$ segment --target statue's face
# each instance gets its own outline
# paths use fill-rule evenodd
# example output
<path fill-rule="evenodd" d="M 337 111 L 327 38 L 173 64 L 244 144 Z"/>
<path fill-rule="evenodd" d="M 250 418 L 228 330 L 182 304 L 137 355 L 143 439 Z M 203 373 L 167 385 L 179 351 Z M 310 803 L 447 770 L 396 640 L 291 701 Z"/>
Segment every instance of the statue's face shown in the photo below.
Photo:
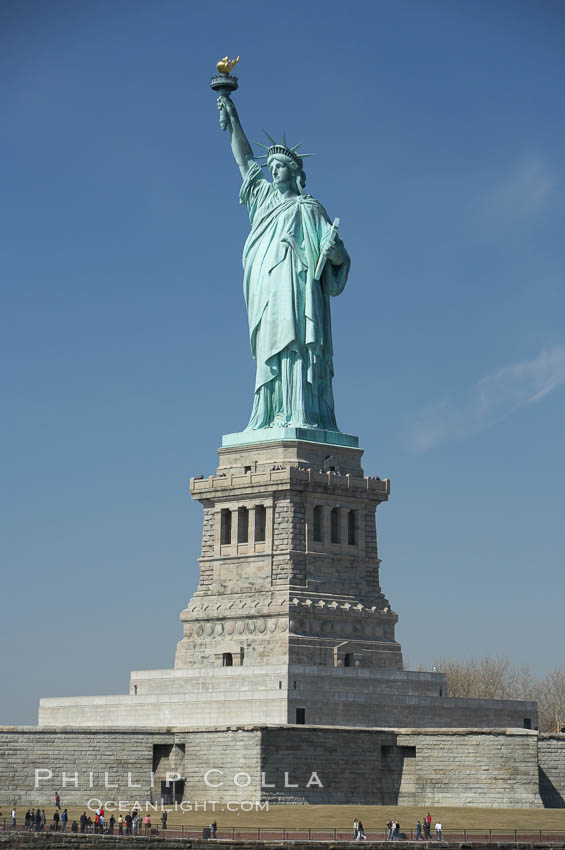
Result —
<path fill-rule="evenodd" d="M 284 159 L 278 157 L 274 157 L 270 160 L 269 164 L 274 184 L 278 184 L 289 183 L 292 178 L 292 171 Z"/>

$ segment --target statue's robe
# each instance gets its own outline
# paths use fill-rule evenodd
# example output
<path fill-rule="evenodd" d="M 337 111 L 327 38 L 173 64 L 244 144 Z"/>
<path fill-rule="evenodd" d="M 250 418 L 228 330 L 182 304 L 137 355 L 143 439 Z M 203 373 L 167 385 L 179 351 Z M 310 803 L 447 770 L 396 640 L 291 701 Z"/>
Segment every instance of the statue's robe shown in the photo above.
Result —
<path fill-rule="evenodd" d="M 343 265 L 335 266 L 327 260 L 320 282 L 314 279 L 316 266 L 331 229 L 329 217 L 320 203 L 310 196 L 281 197 L 275 187 L 263 178 L 261 168 L 254 161 L 242 183 L 239 201 L 248 207 L 251 227 L 243 252 L 244 294 L 248 312 L 251 349 L 257 367 L 253 410 L 247 429 L 294 425 L 337 430 L 332 389 L 333 359 L 329 297 L 340 294 L 346 284 L 350 263 L 347 253 Z"/>

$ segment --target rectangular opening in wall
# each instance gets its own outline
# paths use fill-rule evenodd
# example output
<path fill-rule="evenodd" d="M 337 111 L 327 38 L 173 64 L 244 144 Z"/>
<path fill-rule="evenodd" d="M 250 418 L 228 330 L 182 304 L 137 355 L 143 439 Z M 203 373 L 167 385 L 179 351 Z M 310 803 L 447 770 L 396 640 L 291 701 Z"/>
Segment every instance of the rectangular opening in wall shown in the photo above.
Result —
<path fill-rule="evenodd" d="M 523 721 L 523 728 L 526 729 L 531 729 L 532 727 L 532 723 L 531 718 L 524 718 Z"/>
<path fill-rule="evenodd" d="M 162 780 L 160 784 L 161 788 L 160 794 L 163 805 L 172 805 L 174 801 L 173 783 Z"/>
<path fill-rule="evenodd" d="M 181 779 L 173 783 L 174 791 L 174 795 L 173 793 L 175 803 L 182 803 L 184 796 L 184 790 L 185 780 Z"/>
<path fill-rule="evenodd" d="M 227 509 L 221 509 L 221 545 L 227 545 L 231 544 L 231 510 Z"/>
<path fill-rule="evenodd" d="M 322 506 L 315 506 L 313 509 L 313 542 L 322 542 Z"/>
<path fill-rule="evenodd" d="M 348 510 L 348 545 L 356 545 L 357 541 L 356 536 L 356 518 L 354 510 Z"/>
<path fill-rule="evenodd" d="M 305 723 L 305 708 L 296 708 L 296 724 L 299 725 L 304 725 Z"/>
<path fill-rule="evenodd" d="M 331 543 L 336 544 L 340 543 L 339 513 L 340 514 L 339 508 L 334 508 L 331 511 L 330 518 Z"/>
<path fill-rule="evenodd" d="M 405 758 L 416 758 L 416 746 L 401 746 L 400 751 L 401 755 Z"/>
<path fill-rule="evenodd" d="M 265 542 L 266 520 L 266 508 L 262 505 L 256 505 L 254 510 L 255 516 L 255 542 Z"/>
<path fill-rule="evenodd" d="M 173 749 L 173 745 L 165 744 L 154 744 L 153 748 L 152 769 L 155 774 L 163 776 L 170 770 L 169 760 Z"/>
<path fill-rule="evenodd" d="M 238 507 L 238 543 L 247 543 L 249 535 L 249 510 L 245 507 Z"/>

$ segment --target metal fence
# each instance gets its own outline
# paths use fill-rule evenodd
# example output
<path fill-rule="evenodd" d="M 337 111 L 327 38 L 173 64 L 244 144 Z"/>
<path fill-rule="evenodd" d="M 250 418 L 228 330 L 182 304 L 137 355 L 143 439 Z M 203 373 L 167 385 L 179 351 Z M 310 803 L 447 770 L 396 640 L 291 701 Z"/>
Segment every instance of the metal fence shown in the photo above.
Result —
<path fill-rule="evenodd" d="M 332 842 L 354 841 L 351 827 L 316 828 L 297 828 L 282 826 L 251 827 L 225 826 L 217 829 L 216 840 L 295 841 L 325 841 Z M 442 831 L 442 842 L 513 843 L 565 843 L 565 830 L 546 829 L 534 830 L 515 829 L 461 828 L 447 828 Z M 138 834 L 185 839 L 201 839 L 209 836 L 209 825 L 172 825 L 164 830 L 155 824 L 148 829 L 144 825 Z M 372 842 L 385 842 L 387 833 L 386 829 L 375 829 L 367 828 L 365 832 L 366 840 Z M 416 841 L 416 829 L 401 831 L 402 840 Z M 13 830 L 11 819 L 5 818 L 0 823 L 0 831 L 8 831 Z M 25 825 L 17 822 L 16 831 L 26 831 Z M 72 832 L 71 825 L 67 823 L 65 833 L 70 835 L 80 831 Z M 43 831 L 52 832 L 52 823 L 47 823 Z M 116 824 L 112 834 L 117 837 L 121 837 Z M 432 837 L 425 842 L 437 841 L 432 829 Z M 133 836 L 126 835 L 124 826 L 123 836 L 125 840 Z M 107 824 L 104 833 L 109 834 Z M 59 825 L 58 833 L 63 832 Z"/>

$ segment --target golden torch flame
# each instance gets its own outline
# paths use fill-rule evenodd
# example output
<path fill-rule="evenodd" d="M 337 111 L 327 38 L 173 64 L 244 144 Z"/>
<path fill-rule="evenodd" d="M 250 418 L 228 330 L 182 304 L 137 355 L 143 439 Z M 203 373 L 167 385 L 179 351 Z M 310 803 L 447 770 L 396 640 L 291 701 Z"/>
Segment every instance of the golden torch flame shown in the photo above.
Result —
<path fill-rule="evenodd" d="M 230 74 L 235 66 L 239 61 L 240 57 L 231 60 L 226 56 L 217 62 L 217 69 L 219 73 Z"/>

